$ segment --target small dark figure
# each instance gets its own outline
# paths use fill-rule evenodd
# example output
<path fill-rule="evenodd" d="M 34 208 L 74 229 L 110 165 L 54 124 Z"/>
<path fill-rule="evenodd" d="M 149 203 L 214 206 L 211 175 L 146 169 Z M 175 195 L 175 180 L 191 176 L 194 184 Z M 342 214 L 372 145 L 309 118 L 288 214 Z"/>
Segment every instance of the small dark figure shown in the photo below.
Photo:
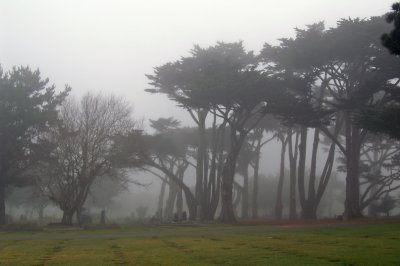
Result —
<path fill-rule="evenodd" d="M 102 210 L 101 213 L 100 224 L 105 224 L 105 210 Z"/>
<path fill-rule="evenodd" d="M 174 213 L 174 216 L 173 221 L 175 222 L 179 222 L 178 213 Z"/>
<path fill-rule="evenodd" d="M 26 215 L 21 214 L 19 219 L 21 223 L 22 222 L 26 222 L 27 220 L 27 219 Z"/>
<path fill-rule="evenodd" d="M 182 221 L 187 221 L 187 215 L 186 211 L 183 211 L 182 214 Z"/>

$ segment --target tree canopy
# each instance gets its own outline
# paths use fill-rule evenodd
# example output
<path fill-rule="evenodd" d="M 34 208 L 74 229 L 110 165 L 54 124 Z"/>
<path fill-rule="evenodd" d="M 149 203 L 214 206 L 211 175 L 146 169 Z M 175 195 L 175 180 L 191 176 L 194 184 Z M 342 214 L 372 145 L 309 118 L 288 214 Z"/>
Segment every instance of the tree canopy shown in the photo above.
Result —
<path fill-rule="evenodd" d="M 42 79 L 39 70 L 32 70 L 28 67 L 15 67 L 10 71 L 6 73 L 0 68 L 0 140 L 1 144 L 0 155 L 0 224 L 5 224 L 4 191 L 6 187 L 11 184 L 21 185 L 26 182 L 30 182 L 29 178 L 30 174 L 30 167 L 41 158 L 46 157 L 51 148 L 44 137 L 52 125 L 58 123 L 58 111 L 57 109 L 69 91 L 68 86 L 62 93 L 56 93 L 54 85 L 49 85 L 49 79 Z"/>

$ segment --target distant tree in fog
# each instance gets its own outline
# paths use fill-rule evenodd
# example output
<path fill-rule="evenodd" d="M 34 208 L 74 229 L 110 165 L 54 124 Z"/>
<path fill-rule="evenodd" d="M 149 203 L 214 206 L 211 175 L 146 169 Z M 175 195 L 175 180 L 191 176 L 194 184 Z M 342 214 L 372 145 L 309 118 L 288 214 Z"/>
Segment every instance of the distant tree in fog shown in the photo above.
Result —
<path fill-rule="evenodd" d="M 28 210 L 36 212 L 39 220 L 43 219 L 44 213 L 44 209 L 51 204 L 48 198 L 42 196 L 38 192 L 34 186 L 30 185 L 29 186 L 19 187 L 8 187 L 7 194 L 7 204 L 10 208 L 15 207 L 20 208 L 18 207 L 25 208 L 27 212 Z"/>
<path fill-rule="evenodd" d="M 136 211 L 136 212 L 138 219 L 142 219 L 146 218 L 146 214 L 147 214 L 148 207 L 144 206 L 140 206 L 135 209 Z"/>
<path fill-rule="evenodd" d="M 154 129 L 155 129 L 157 133 L 161 133 L 169 130 L 178 128 L 180 125 L 180 121 L 177 120 L 172 117 L 167 117 L 169 118 L 160 118 L 156 120 L 151 120 L 150 118 L 150 126 Z M 167 183 L 168 185 L 169 183 L 170 189 L 169 197 L 173 197 L 172 196 L 171 188 L 172 190 L 171 185 L 168 181 L 168 176 L 164 174 L 164 178 L 162 180 L 162 184 L 160 190 L 157 209 L 158 216 L 161 217 L 163 216 L 164 206 L 164 200 Z M 170 209 L 170 207 L 167 208 Z"/>
<path fill-rule="evenodd" d="M 360 184 L 361 190 L 360 206 L 362 210 L 368 207 L 371 215 L 372 205 L 376 204 L 381 197 L 399 188 L 400 188 L 400 184 L 396 184 L 400 179 L 396 157 L 400 155 L 400 143 L 392 139 L 377 135 L 368 134 L 361 151 L 360 166 L 360 174 L 361 180 Z"/>
<path fill-rule="evenodd" d="M 242 201 L 242 218 L 247 218 L 249 214 L 249 208 L 251 205 L 251 217 L 254 219 L 258 218 L 258 192 L 259 188 L 258 181 L 260 162 L 262 157 L 261 150 L 263 147 L 276 137 L 274 130 L 280 127 L 278 120 L 271 115 L 266 115 L 248 135 L 239 155 L 238 160 L 238 172 L 243 176 Z M 248 184 L 249 180 L 250 168 L 253 168 L 253 184 L 250 189 Z M 272 133 L 272 135 L 268 135 L 268 133 Z M 249 194 L 250 190 L 251 188 L 251 193 Z M 251 200 L 249 197 L 251 194 Z"/>
<path fill-rule="evenodd" d="M 32 71 L 29 67 L 15 67 L 6 74 L 0 67 L 0 141 L 1 145 L 0 152 L 0 225 L 5 223 L 5 190 L 8 185 L 22 185 L 27 182 L 31 182 L 30 174 L 31 168 L 38 160 L 46 156 L 52 147 L 44 140 L 43 135 L 48 131 L 50 126 L 57 123 L 57 109 L 59 105 L 65 97 L 69 89 L 68 87 L 64 92 L 57 94 L 54 85 L 48 85 L 49 79 L 42 79 L 39 70 Z"/>
<path fill-rule="evenodd" d="M 103 209 L 105 209 L 110 206 L 114 203 L 114 198 L 116 197 L 124 191 L 128 189 L 128 185 L 133 181 L 125 178 L 121 179 L 117 169 L 117 172 L 113 171 L 106 176 L 99 178 L 95 179 L 91 188 L 87 199 L 84 204 L 84 208 L 89 208 L 93 207 Z"/>
<path fill-rule="evenodd" d="M 161 133 L 166 132 L 170 130 L 179 128 L 180 126 L 180 121 L 173 118 L 174 117 L 169 117 L 167 118 L 159 118 L 156 120 L 154 120 L 150 119 L 150 125 L 157 133 Z"/>
<path fill-rule="evenodd" d="M 372 204 L 371 207 L 372 216 L 376 216 L 382 214 L 387 215 L 385 216 L 390 216 L 390 212 L 396 207 L 396 199 L 395 199 L 391 196 L 388 194 L 384 195 L 379 201 Z"/>
<path fill-rule="evenodd" d="M 151 173 L 160 178 L 166 184 L 170 185 L 171 191 L 174 195 L 167 204 L 171 210 L 176 198 L 180 199 L 179 190 L 183 190 L 189 212 L 189 219 L 195 219 L 196 215 L 196 209 L 197 203 L 195 197 L 190 188 L 185 182 L 184 178 L 185 172 L 189 165 L 188 156 L 189 146 L 193 139 L 193 129 L 189 128 L 175 128 L 160 132 L 150 135 L 143 132 L 135 132 L 125 137 L 118 138 L 117 144 L 120 150 L 123 150 L 127 162 L 131 167 L 135 167 Z"/>
<path fill-rule="evenodd" d="M 184 181 L 185 172 L 189 165 L 188 160 L 189 154 L 189 146 L 192 141 L 192 134 L 194 136 L 191 129 L 183 128 L 179 128 L 181 122 L 171 117 L 168 118 L 160 118 L 156 120 L 150 120 L 152 129 L 153 127 L 156 131 L 157 137 L 172 144 L 171 149 L 169 154 L 165 153 L 165 161 L 170 172 L 176 174 L 178 178 Z M 172 220 L 175 206 L 176 206 L 176 212 L 180 218 L 183 211 L 183 195 L 182 184 L 178 184 L 171 179 L 164 172 L 158 203 L 158 216 Z M 166 187 L 168 184 L 168 196 L 164 207 L 164 200 Z M 181 147 L 180 152 L 173 154 L 177 147 Z M 190 218 L 193 218 L 194 213 L 193 212 Z M 194 207 L 190 209 L 194 212 Z"/>

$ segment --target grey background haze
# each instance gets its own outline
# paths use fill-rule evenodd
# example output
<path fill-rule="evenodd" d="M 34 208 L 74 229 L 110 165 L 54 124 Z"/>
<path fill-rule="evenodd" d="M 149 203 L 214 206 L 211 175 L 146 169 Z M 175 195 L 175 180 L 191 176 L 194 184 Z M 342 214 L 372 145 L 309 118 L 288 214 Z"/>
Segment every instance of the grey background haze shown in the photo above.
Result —
<path fill-rule="evenodd" d="M 72 94 L 78 96 L 89 91 L 101 91 L 106 94 L 111 93 L 122 96 L 134 104 L 136 118 L 155 119 L 159 117 L 174 116 L 183 121 L 183 125 L 192 125 L 189 116 L 164 96 L 149 94 L 143 90 L 149 87 L 145 74 L 151 74 L 154 67 L 187 55 L 194 43 L 203 46 L 214 45 L 217 41 L 232 42 L 243 40 L 246 48 L 258 53 L 265 42 L 277 44 L 277 38 L 294 36 L 294 28 L 321 21 L 325 21 L 327 27 L 333 27 L 340 18 L 357 17 L 364 18 L 387 13 L 395 0 L 290 0 L 285 1 L 269 0 L 240 1 L 236 0 L 204 0 L 200 1 L 182 0 L 157 1 L 89 0 L 0 0 L 0 63 L 5 71 L 16 65 L 28 65 L 35 69 L 40 68 L 43 77 L 47 77 L 61 90 L 66 83 L 72 87 Z M 278 164 L 277 145 L 269 145 L 269 154 L 264 149 L 262 173 L 274 173 Z M 158 192 L 158 186 L 154 185 L 144 190 L 153 193 Z M 136 190 L 143 192 L 143 188 L 136 188 Z M 140 180 L 150 180 L 147 176 Z"/>
<path fill-rule="evenodd" d="M 61 88 L 68 83 L 73 89 L 72 94 L 81 94 L 90 90 L 96 90 L 124 96 L 135 105 L 136 116 L 155 119 L 161 116 L 174 115 L 184 120 L 186 125 L 190 120 L 184 112 L 179 112 L 166 97 L 151 95 L 143 90 L 148 87 L 145 75 L 152 73 L 154 67 L 187 55 L 194 43 L 203 46 L 213 45 L 218 41 L 232 42 L 243 40 L 247 49 L 258 52 L 265 42 L 276 44 L 278 38 L 294 36 L 293 28 L 325 20 L 327 27 L 334 26 L 339 18 L 357 17 L 364 18 L 374 15 L 381 15 L 389 10 L 393 0 L 289 0 L 285 1 L 269 0 L 240 1 L 236 0 L 205 0 L 201 1 L 183 0 L 156 1 L 90 0 L 0 0 L 0 63 L 5 71 L 15 65 L 29 65 L 33 68 L 39 68 L 44 76 Z"/>

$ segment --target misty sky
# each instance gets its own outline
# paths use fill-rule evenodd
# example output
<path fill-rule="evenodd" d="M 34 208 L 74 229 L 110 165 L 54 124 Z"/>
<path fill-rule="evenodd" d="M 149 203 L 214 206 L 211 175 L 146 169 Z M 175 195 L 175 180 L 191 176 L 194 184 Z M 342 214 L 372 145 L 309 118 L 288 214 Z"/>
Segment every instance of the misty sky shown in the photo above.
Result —
<path fill-rule="evenodd" d="M 357 17 L 366 18 L 373 15 L 380 15 L 388 11 L 394 0 L 288 0 L 284 1 L 268 0 L 239 1 L 235 0 L 211 0 L 193 1 L 189 0 L 143 1 L 57 0 L 0 0 L 0 63 L 5 71 L 16 65 L 29 65 L 33 68 L 40 68 L 41 72 L 60 88 L 67 84 L 73 87 L 73 94 L 78 95 L 91 90 L 113 93 L 125 97 L 135 105 L 136 116 L 154 119 L 158 117 L 174 115 L 182 120 L 187 118 L 184 112 L 178 115 L 178 109 L 164 96 L 155 96 L 143 91 L 148 87 L 145 75 L 152 73 L 152 68 L 177 59 L 187 54 L 194 44 L 205 46 L 213 45 L 218 41 L 230 42 L 243 40 L 247 49 L 258 52 L 265 42 L 276 44 L 278 38 L 293 36 L 293 28 L 324 20 L 327 26 L 334 26 L 339 18 Z"/>

